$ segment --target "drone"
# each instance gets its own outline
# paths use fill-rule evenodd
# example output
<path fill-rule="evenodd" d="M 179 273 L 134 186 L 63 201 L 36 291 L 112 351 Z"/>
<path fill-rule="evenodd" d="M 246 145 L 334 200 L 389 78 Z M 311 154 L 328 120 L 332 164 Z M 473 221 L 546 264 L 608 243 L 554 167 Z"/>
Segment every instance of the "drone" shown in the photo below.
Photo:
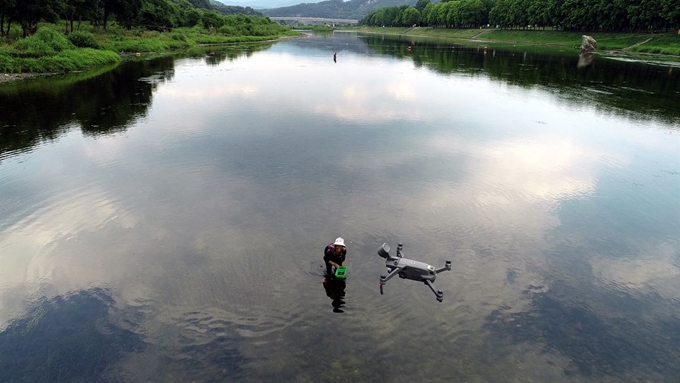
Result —
<path fill-rule="evenodd" d="M 402 257 L 402 252 L 403 246 L 400 242 L 397 247 L 396 258 L 389 254 L 390 250 L 390 246 L 385 243 L 378 249 L 378 255 L 386 260 L 386 266 L 388 270 L 388 276 L 380 275 L 380 294 L 383 295 L 383 287 L 387 281 L 397 275 L 403 279 L 408 279 L 422 282 L 428 286 L 435 295 L 438 302 L 442 302 L 443 298 L 443 291 L 435 289 L 433 283 L 438 273 L 451 270 L 451 261 L 445 261 L 445 266 L 437 269 L 433 266 L 422 262 L 409 259 Z"/>

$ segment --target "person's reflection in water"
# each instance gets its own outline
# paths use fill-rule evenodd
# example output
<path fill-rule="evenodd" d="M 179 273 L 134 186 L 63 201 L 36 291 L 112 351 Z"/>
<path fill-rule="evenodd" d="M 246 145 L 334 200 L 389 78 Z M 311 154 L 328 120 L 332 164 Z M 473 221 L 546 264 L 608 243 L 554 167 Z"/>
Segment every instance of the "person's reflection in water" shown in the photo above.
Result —
<path fill-rule="evenodd" d="M 333 312 L 338 313 L 344 313 L 343 308 L 345 301 L 344 302 L 346 284 L 345 280 L 333 277 L 324 277 L 323 284 L 326 294 L 332 301 Z"/>

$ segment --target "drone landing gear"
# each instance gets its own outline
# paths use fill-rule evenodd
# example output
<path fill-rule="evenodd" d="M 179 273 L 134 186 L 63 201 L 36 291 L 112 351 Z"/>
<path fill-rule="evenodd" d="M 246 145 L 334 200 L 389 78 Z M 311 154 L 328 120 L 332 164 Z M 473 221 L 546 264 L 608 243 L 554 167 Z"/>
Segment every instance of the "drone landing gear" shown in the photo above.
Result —
<path fill-rule="evenodd" d="M 396 268 L 392 270 L 391 270 L 389 274 L 387 276 L 383 275 L 380 276 L 380 282 L 379 284 L 381 295 L 383 295 L 383 287 L 389 279 L 393 278 L 396 274 L 397 276 L 401 270 L 402 269 Z"/>
<path fill-rule="evenodd" d="M 435 295 L 438 302 L 442 302 L 443 298 L 443 291 L 441 290 L 435 290 L 435 288 L 432 282 L 431 281 L 426 279 L 424 282 L 431 290 Z"/>
<path fill-rule="evenodd" d="M 444 292 L 440 290 L 435 289 L 433 282 L 426 278 L 423 282 L 430 288 L 436 297 L 438 302 L 441 302 L 444 298 Z M 380 295 L 384 295 L 383 288 L 382 288 L 388 280 L 394 276 L 399 274 L 399 269 L 396 269 L 386 276 L 381 274 L 380 278 L 380 283 L 377 285 L 380 286 Z"/>

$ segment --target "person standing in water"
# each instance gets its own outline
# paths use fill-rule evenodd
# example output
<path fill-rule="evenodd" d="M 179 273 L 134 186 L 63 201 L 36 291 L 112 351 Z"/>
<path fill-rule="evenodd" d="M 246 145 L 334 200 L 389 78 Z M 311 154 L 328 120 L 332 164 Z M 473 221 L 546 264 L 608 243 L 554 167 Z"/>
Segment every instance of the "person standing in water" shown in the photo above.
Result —
<path fill-rule="evenodd" d="M 343 237 L 338 237 L 334 242 L 327 245 L 324 251 L 324 257 L 323 257 L 326 267 L 326 272 L 327 276 L 334 276 L 334 272 L 333 268 L 337 268 L 345 265 L 346 252 L 347 254 L 345 243 Z"/>

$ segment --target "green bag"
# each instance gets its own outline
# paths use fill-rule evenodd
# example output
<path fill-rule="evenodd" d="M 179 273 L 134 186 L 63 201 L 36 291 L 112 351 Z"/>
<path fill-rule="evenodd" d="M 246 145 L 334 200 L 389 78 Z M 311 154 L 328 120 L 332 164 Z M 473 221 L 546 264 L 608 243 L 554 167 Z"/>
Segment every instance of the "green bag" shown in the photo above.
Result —
<path fill-rule="evenodd" d="M 347 267 L 345 266 L 340 266 L 336 269 L 335 273 L 335 277 L 340 279 L 344 279 L 346 277 Z"/>

